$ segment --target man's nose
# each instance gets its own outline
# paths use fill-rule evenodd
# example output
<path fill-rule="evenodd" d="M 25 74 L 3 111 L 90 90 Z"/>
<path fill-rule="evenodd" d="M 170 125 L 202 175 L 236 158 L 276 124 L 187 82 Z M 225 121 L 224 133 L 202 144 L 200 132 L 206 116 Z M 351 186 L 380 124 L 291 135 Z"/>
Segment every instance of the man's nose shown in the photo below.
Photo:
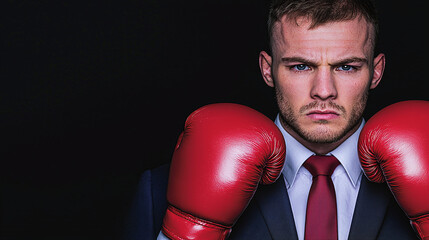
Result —
<path fill-rule="evenodd" d="M 337 88 L 335 83 L 333 74 L 332 70 L 328 67 L 322 67 L 317 70 L 315 77 L 313 79 L 312 86 L 310 94 L 313 99 L 325 100 L 334 99 L 337 97 Z"/>

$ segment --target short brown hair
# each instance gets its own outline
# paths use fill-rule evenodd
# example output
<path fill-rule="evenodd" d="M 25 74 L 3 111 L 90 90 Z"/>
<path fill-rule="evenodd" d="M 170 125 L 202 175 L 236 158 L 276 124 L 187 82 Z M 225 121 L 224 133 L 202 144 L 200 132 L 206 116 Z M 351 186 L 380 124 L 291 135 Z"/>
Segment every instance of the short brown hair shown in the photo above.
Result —
<path fill-rule="evenodd" d="M 271 4 L 268 19 L 268 30 L 271 48 L 274 24 L 281 19 L 284 15 L 288 15 L 288 17 L 295 20 L 300 17 L 308 17 L 312 22 L 309 28 L 313 28 L 328 22 L 350 20 L 360 16 L 364 17 L 366 21 L 374 26 L 375 33 L 375 37 L 374 41 L 376 42 L 378 37 L 378 15 L 373 0 L 273 0 Z"/>

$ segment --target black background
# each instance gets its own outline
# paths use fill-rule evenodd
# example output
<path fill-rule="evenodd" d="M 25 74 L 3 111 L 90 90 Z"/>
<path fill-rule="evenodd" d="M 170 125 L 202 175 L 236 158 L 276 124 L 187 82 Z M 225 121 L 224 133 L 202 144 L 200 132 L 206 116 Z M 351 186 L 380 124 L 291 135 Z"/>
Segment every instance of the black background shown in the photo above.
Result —
<path fill-rule="evenodd" d="M 217 102 L 233 102 L 251 106 L 273 119 L 277 113 L 272 89 L 265 85 L 259 73 L 258 62 L 259 51 L 267 49 L 266 19 L 268 10 L 268 1 L 260 0 L 222 1 L 160 1 L 156 0 L 136 1 L 64 1 L 8 0 L 1 3 L 1 79 L 0 84 L 1 168 L 1 239 L 115 239 L 124 213 L 130 203 L 140 172 L 168 162 L 187 115 L 200 106 Z M 382 83 L 371 94 L 365 115 L 367 119 L 381 108 L 398 101 L 412 99 L 429 100 L 427 79 L 428 59 L 428 15 L 423 1 L 411 0 L 405 6 L 399 1 L 378 0 L 381 24 L 380 50 L 386 54 L 387 64 Z"/>

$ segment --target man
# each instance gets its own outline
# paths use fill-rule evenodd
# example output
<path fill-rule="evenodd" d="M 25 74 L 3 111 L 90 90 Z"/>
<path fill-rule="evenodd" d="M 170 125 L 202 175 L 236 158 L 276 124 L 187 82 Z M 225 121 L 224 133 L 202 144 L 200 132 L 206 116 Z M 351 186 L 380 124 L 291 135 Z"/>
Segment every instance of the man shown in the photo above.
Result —
<path fill-rule="evenodd" d="M 275 122 L 283 134 L 287 148 L 285 165 L 282 175 L 278 181 L 272 185 L 260 186 L 249 205 L 233 227 L 230 239 L 303 239 L 306 235 L 306 220 L 307 204 L 313 177 L 303 163 L 313 155 L 321 155 L 334 156 L 339 162 L 331 177 L 335 190 L 337 209 L 337 239 L 418 239 L 405 215 L 396 203 L 386 185 L 372 184 L 363 176 L 358 157 L 357 146 L 359 134 L 364 124 L 362 116 L 367 101 L 368 91 L 377 87 L 382 77 L 385 65 L 385 58 L 383 54 L 374 55 L 378 29 L 376 11 L 370 0 L 336 0 L 332 1 L 320 0 L 274 0 L 269 13 L 269 26 L 271 54 L 262 51 L 258 59 L 263 78 L 267 85 L 274 88 L 280 112 Z M 143 173 L 142 183 L 133 213 L 130 219 L 127 239 L 154 239 L 157 234 L 159 239 L 167 239 L 160 231 L 163 217 L 167 206 L 165 202 L 168 168 Z"/>

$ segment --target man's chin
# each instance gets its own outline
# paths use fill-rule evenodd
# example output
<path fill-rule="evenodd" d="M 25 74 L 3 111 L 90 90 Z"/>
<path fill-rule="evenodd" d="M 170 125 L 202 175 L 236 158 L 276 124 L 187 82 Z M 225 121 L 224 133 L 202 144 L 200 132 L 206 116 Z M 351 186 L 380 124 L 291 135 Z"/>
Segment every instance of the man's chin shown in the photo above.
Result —
<path fill-rule="evenodd" d="M 305 140 L 312 143 L 333 143 L 339 141 L 345 134 L 345 130 L 343 129 L 338 129 L 334 127 L 329 126 L 325 123 L 321 123 L 325 125 L 319 126 L 317 126 L 317 127 L 310 130 L 304 131 L 306 130 L 299 131 L 298 134 Z M 326 121 L 324 120 L 319 120 L 322 121 Z"/>

